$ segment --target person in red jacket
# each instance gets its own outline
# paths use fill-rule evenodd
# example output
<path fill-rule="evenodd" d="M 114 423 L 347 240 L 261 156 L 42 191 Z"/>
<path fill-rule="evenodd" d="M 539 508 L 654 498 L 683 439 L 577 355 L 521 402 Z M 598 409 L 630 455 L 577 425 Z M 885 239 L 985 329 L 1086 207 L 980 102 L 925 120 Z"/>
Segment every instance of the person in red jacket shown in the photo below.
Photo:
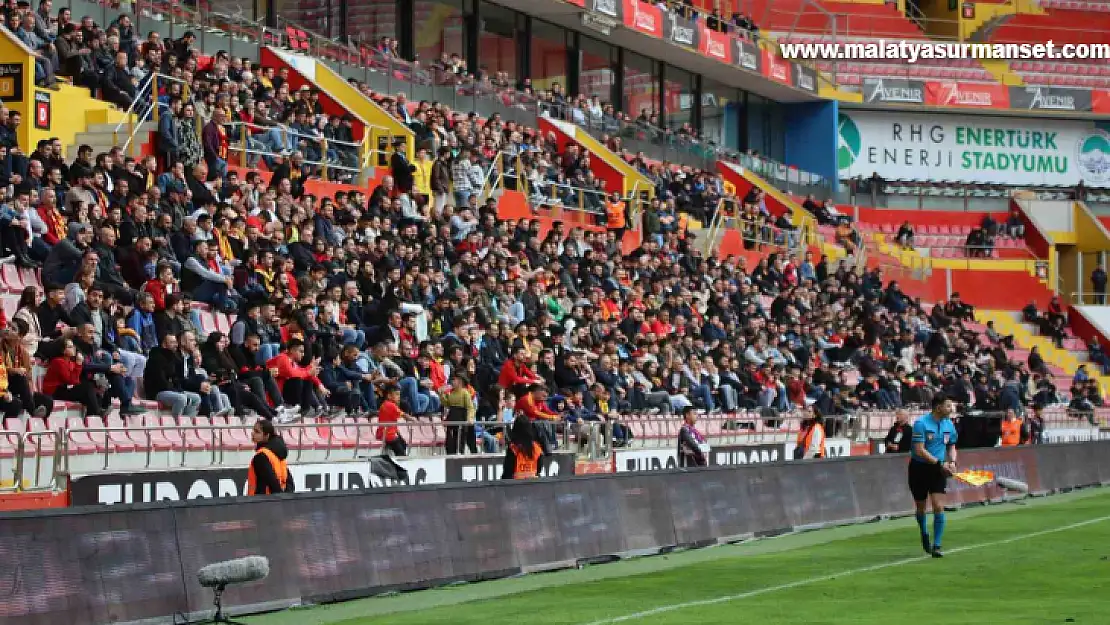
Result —
<path fill-rule="evenodd" d="M 512 358 L 506 360 L 501 369 L 498 380 L 498 384 L 501 388 L 513 391 L 516 397 L 523 397 L 527 392 L 527 387 L 544 381 L 527 366 L 527 350 L 522 345 L 513 349 Z"/>
<path fill-rule="evenodd" d="M 56 399 L 78 402 L 86 408 L 86 415 L 102 416 L 104 413 L 96 389 L 91 380 L 82 379 L 82 361 L 72 340 L 65 338 L 62 354 L 52 359 L 49 363 L 43 383 L 43 393 Z"/>
<path fill-rule="evenodd" d="M 397 386 L 390 384 L 383 389 L 384 400 L 379 408 L 377 420 L 379 424 L 390 424 L 410 420 L 410 416 L 403 412 L 400 407 L 400 391 Z M 376 429 L 375 438 L 380 441 L 384 441 L 385 447 L 398 457 L 407 455 L 407 442 L 395 426 L 381 425 Z"/>
<path fill-rule="evenodd" d="M 159 263 L 156 270 L 156 277 L 148 281 L 143 285 L 142 290 L 152 296 L 155 304 L 154 312 L 160 312 L 165 310 L 166 306 L 165 300 L 167 295 L 174 293 L 179 291 L 177 280 L 175 279 L 173 267 L 167 263 Z"/>
<path fill-rule="evenodd" d="M 278 372 L 274 377 L 281 391 L 286 405 L 299 405 L 303 416 L 313 418 L 322 413 L 324 404 L 321 398 L 326 398 L 330 393 L 324 386 L 318 376 L 320 369 L 320 359 L 315 357 L 307 367 L 300 364 L 304 357 L 304 343 L 298 339 L 292 339 L 285 350 L 265 363 L 268 369 Z"/>

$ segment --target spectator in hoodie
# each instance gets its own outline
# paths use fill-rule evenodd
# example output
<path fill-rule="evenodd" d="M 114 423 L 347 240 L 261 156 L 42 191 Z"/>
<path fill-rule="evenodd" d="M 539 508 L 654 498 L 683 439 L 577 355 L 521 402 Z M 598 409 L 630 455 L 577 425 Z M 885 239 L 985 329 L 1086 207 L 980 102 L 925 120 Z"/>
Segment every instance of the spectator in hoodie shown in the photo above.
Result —
<path fill-rule="evenodd" d="M 327 399 L 329 404 L 339 410 L 345 411 L 349 416 L 358 412 L 362 401 L 357 385 L 361 381 L 362 375 L 358 374 L 351 377 L 352 372 L 342 366 L 341 352 L 333 348 L 325 353 L 322 368 L 319 376 L 323 385 L 329 392 Z"/>

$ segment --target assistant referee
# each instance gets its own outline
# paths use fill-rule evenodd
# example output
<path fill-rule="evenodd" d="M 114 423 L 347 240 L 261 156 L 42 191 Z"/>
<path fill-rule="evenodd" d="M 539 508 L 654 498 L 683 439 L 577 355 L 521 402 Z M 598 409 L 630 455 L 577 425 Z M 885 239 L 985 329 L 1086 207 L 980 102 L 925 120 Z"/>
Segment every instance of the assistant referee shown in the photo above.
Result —
<path fill-rule="evenodd" d="M 916 519 L 921 535 L 921 543 L 924 550 L 935 558 L 943 558 L 942 539 L 946 522 L 943 496 L 946 491 L 948 477 L 956 472 L 956 453 L 957 431 L 950 417 L 954 410 L 954 403 L 943 393 L 937 393 L 932 400 L 932 411 L 919 418 L 913 425 L 911 459 L 908 470 L 909 487 L 915 503 Z M 933 512 L 933 536 L 931 541 L 926 522 L 927 504 L 931 504 Z"/>

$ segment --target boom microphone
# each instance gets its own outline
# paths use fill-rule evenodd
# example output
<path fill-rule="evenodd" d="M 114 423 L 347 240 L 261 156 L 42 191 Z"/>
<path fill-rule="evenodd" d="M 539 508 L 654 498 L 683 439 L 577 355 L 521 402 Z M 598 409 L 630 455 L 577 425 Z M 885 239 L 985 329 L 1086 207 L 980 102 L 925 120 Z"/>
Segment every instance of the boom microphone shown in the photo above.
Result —
<path fill-rule="evenodd" d="M 1028 493 L 1029 489 L 1028 484 L 1015 479 L 997 476 L 995 481 L 998 486 L 1005 490 L 1023 493 Z"/>
<path fill-rule="evenodd" d="M 200 585 L 207 588 L 217 588 L 228 585 L 258 581 L 266 578 L 270 571 L 268 559 L 262 556 L 248 556 L 242 558 L 209 564 L 198 571 L 197 576 Z"/>

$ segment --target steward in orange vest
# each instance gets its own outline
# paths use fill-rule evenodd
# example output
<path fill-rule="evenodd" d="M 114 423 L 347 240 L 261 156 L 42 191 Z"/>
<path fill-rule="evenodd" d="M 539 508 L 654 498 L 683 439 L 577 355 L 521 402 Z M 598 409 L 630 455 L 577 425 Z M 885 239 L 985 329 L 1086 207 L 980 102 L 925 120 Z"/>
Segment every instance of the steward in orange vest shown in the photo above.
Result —
<path fill-rule="evenodd" d="M 531 479 L 538 477 L 539 464 L 543 454 L 542 448 L 536 441 L 532 423 L 526 416 L 518 416 L 512 423 L 509 434 L 510 443 L 507 449 L 504 462 L 502 479 Z"/>
<path fill-rule="evenodd" d="M 1012 410 L 1008 410 L 1006 415 L 1001 424 L 1001 446 L 1016 446 L 1021 443 L 1021 439 L 1023 420 L 1017 417 Z"/>
<path fill-rule="evenodd" d="M 803 420 L 797 439 L 794 455 L 795 459 L 824 458 L 825 431 L 821 417 L 814 418 Z"/>
<path fill-rule="evenodd" d="M 290 478 L 286 460 L 288 456 L 288 449 L 282 437 L 277 434 L 271 421 L 267 420 L 258 420 L 252 430 L 252 440 L 256 445 L 256 452 L 248 469 L 248 483 L 247 494 L 251 496 L 293 492 L 293 482 Z"/>
<path fill-rule="evenodd" d="M 621 231 L 625 229 L 626 225 L 626 221 L 625 217 L 626 211 L 626 205 L 615 190 L 611 195 L 609 199 L 605 201 L 606 219 L 606 224 L 608 229 Z"/>

